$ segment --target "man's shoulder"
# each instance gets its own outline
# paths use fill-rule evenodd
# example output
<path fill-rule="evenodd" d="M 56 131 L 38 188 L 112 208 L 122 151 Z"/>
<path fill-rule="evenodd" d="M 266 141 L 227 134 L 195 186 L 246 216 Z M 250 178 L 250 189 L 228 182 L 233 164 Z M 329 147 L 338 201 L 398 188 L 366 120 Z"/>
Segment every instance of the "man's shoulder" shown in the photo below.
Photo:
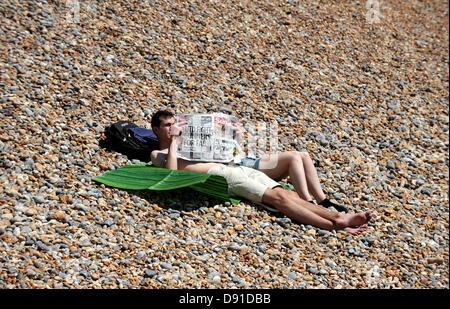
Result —
<path fill-rule="evenodd" d="M 167 154 L 168 154 L 168 150 L 167 148 L 165 149 L 156 149 L 151 152 L 152 155 L 156 155 L 160 153 Z"/>

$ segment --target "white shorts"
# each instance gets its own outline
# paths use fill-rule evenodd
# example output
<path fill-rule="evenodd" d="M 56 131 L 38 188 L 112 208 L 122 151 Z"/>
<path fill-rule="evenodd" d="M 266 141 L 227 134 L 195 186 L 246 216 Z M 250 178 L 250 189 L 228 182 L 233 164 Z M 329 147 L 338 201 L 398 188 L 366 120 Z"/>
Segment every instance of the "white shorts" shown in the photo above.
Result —
<path fill-rule="evenodd" d="M 267 188 L 273 188 L 281 185 L 262 172 L 254 169 L 243 166 L 236 166 L 236 167 L 221 165 L 217 165 L 209 170 L 208 174 L 221 176 L 226 179 L 228 186 L 228 195 L 243 197 L 249 200 L 257 202 L 262 202 L 263 195 Z"/>

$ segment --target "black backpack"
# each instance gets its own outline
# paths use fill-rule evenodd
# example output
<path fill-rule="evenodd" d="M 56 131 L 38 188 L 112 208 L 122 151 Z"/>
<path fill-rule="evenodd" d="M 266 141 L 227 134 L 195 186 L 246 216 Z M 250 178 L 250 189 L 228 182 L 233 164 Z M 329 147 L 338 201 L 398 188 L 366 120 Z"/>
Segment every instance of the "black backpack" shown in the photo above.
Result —
<path fill-rule="evenodd" d="M 129 121 L 119 121 L 105 128 L 106 141 L 104 141 L 102 147 L 119 152 L 127 156 L 129 160 L 137 159 L 143 162 L 149 162 L 151 152 L 156 149 L 159 149 L 159 142 L 154 132 L 149 129 L 139 127 L 135 124 Z"/>

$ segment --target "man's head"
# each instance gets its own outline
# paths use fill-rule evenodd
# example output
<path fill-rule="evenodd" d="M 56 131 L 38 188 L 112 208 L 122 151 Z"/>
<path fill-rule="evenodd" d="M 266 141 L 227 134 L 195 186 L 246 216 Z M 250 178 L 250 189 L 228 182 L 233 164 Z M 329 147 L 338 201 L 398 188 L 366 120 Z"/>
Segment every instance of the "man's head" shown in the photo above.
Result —
<path fill-rule="evenodd" d="M 169 111 L 165 110 L 158 110 L 153 116 L 151 120 L 151 123 L 152 129 L 157 136 L 161 143 L 162 142 L 169 139 L 170 139 L 170 129 L 171 127 L 175 122 L 174 114 Z"/>

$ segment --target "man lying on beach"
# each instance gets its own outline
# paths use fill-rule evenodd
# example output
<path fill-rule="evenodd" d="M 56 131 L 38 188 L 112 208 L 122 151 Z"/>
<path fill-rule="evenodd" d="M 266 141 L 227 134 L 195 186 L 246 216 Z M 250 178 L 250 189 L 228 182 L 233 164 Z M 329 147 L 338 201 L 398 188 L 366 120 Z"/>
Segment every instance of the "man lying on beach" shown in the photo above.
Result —
<path fill-rule="evenodd" d="M 351 214 L 330 211 L 302 199 L 297 192 L 285 189 L 278 183 L 263 172 L 244 166 L 231 166 L 220 163 L 210 162 L 192 162 L 177 157 L 177 138 L 182 132 L 182 124 L 177 124 L 173 114 L 167 111 L 158 111 L 152 118 L 152 128 L 160 141 L 160 150 L 154 150 L 151 155 L 152 163 L 156 166 L 170 169 L 212 174 L 224 177 L 228 184 L 229 193 L 253 201 L 266 204 L 274 207 L 284 214 L 297 222 L 328 230 L 344 230 L 352 235 L 358 235 L 367 229 L 367 224 L 371 217 L 370 211 Z"/>

